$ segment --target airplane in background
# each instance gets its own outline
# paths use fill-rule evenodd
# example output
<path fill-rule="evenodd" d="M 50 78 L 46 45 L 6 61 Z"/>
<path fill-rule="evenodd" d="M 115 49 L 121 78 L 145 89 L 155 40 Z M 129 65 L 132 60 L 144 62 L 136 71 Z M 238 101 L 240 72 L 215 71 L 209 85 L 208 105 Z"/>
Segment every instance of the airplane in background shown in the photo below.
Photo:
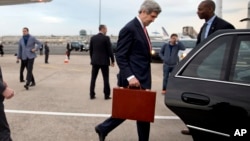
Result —
<path fill-rule="evenodd" d="M 246 21 L 247 23 L 246 28 L 249 29 L 250 29 L 250 0 L 248 3 L 248 11 L 247 18 L 241 19 L 240 22 Z"/>
<path fill-rule="evenodd" d="M 50 2 L 53 0 L 0 0 L 0 6 L 9 5 L 25 4 L 32 3 L 39 3 Z"/>
<path fill-rule="evenodd" d="M 168 40 L 170 38 L 168 33 L 164 27 L 162 27 L 162 32 L 163 30 L 162 35 L 158 36 L 157 34 L 161 34 L 158 32 L 154 32 L 152 33 L 156 36 L 151 36 L 149 37 L 153 40 Z"/>
<path fill-rule="evenodd" d="M 168 33 L 164 27 L 162 27 L 163 34 L 163 36 L 168 37 L 169 37 L 169 34 Z"/>
<path fill-rule="evenodd" d="M 179 39 L 193 39 L 197 38 L 197 33 L 192 26 L 184 26 L 183 29 L 182 33 L 175 33 L 178 35 Z M 168 32 L 167 31 L 163 26 L 162 28 L 162 36 L 151 36 L 150 38 L 154 40 L 169 40 L 170 37 Z"/>

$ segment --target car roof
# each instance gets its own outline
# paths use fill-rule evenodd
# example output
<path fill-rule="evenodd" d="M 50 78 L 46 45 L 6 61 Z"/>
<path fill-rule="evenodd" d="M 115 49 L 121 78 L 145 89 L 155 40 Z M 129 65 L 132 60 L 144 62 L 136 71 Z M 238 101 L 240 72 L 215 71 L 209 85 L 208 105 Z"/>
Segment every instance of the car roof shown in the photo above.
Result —
<path fill-rule="evenodd" d="M 223 30 L 218 30 L 213 33 L 207 37 L 204 41 L 199 44 L 198 44 L 196 48 L 199 48 L 209 43 L 214 39 L 212 38 L 215 38 L 219 36 L 227 35 L 238 34 L 250 34 L 250 29 L 221 29 Z"/>

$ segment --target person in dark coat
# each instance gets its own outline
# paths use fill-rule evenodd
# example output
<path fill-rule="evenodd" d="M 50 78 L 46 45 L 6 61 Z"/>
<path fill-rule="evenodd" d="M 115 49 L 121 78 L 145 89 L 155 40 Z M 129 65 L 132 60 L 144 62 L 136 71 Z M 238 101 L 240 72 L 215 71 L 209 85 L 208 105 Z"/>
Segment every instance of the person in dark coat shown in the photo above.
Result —
<path fill-rule="evenodd" d="M 70 59 L 70 55 L 72 50 L 70 42 L 68 42 L 66 46 L 66 54 L 68 59 Z"/>
<path fill-rule="evenodd" d="M 205 21 L 204 25 L 201 28 L 199 33 L 197 37 L 197 40 L 196 45 L 200 44 L 200 43 L 210 35 L 216 31 L 218 30 L 225 29 L 235 29 L 235 27 L 230 23 L 226 21 L 215 15 L 215 10 L 216 6 L 214 2 L 215 1 L 209 0 L 204 0 L 199 4 L 197 14 L 198 15 L 200 19 L 204 19 Z M 190 135 L 190 134 L 189 130 L 181 130 L 182 135 L 183 134 Z"/>
<path fill-rule="evenodd" d="M 118 82 L 118 87 L 129 87 L 127 86 L 136 87 L 141 87 L 142 89 L 149 90 L 151 89 L 151 55 L 150 53 L 152 48 L 150 40 L 147 32 L 146 27 L 147 26 L 156 19 L 161 10 L 160 6 L 155 1 L 151 0 L 147 0 L 143 2 L 139 11 L 139 15 L 129 22 L 120 30 L 118 39 L 117 48 L 115 55 L 117 63 L 119 67 Z M 99 124 L 94 128 L 97 133 L 100 141 L 104 141 L 109 132 L 110 132 L 126 120 L 124 119 L 114 118 L 110 117 L 103 122 Z M 150 126 L 150 122 L 136 121 L 137 125 L 137 129 L 139 141 L 149 141 Z M 146 108 L 141 110 L 147 110 Z"/>
<path fill-rule="evenodd" d="M 45 63 L 48 64 L 49 53 L 50 51 L 47 40 L 44 44 L 44 46 L 45 52 L 44 50 L 45 54 Z"/>
<path fill-rule="evenodd" d="M 4 49 L 4 47 L 2 43 L 0 43 L 0 53 L 2 58 L 4 54 L 4 52 L 3 47 Z"/>
<path fill-rule="evenodd" d="M 8 87 L 7 83 L 4 81 L 3 80 L 1 69 L 0 67 L 0 140 L 3 141 L 12 141 L 11 137 L 11 133 L 8 122 L 7 121 L 7 120 L 4 109 L 4 103 L 3 103 L 5 99 L 9 99 L 13 97 L 14 95 L 14 90 L 12 90 L 12 89 Z"/>
<path fill-rule="evenodd" d="M 207 37 L 213 33 L 218 30 L 225 29 L 235 29 L 235 27 L 230 23 L 222 19 L 214 14 L 215 8 L 215 3 L 211 0 L 204 0 L 199 4 L 197 14 L 198 15 L 200 19 L 204 19 L 205 21 L 204 25 L 201 28 L 197 38 L 197 45 L 203 40 L 207 38 Z"/>
<path fill-rule="evenodd" d="M 92 68 L 91 78 L 90 89 L 90 99 L 95 99 L 95 90 L 94 92 L 96 80 L 99 70 L 100 69 L 101 69 L 104 82 L 104 99 L 106 100 L 110 99 L 110 93 L 109 74 L 109 67 L 111 63 L 112 68 L 114 65 L 114 56 L 111 47 L 111 42 L 109 37 L 107 36 L 106 35 L 107 31 L 107 27 L 104 25 L 100 25 L 99 28 L 99 32 L 98 34 L 93 36 L 90 40 L 90 56 Z"/>

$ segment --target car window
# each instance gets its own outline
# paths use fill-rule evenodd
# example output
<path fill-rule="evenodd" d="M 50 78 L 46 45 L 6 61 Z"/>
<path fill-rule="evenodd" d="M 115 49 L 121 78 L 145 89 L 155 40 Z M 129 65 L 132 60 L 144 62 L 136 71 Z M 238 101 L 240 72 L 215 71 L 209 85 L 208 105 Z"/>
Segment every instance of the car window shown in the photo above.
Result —
<path fill-rule="evenodd" d="M 235 65 L 232 70 L 231 73 L 231 81 L 236 82 L 241 82 L 245 83 L 250 84 L 250 37 L 248 36 L 242 36 L 238 38 L 237 46 L 238 44 L 239 48 L 238 46 L 236 53 L 237 59 Z"/>
<path fill-rule="evenodd" d="M 194 48 L 196 45 L 196 40 L 180 40 L 186 48 Z"/>
<path fill-rule="evenodd" d="M 224 36 L 217 39 L 211 43 L 207 45 L 204 49 L 199 52 L 187 66 L 184 70 L 182 74 L 182 75 L 187 76 L 201 78 L 218 80 L 222 80 L 224 79 L 225 71 L 226 64 L 223 63 L 229 58 L 228 54 L 229 54 L 230 47 L 232 43 L 232 36 Z"/>
<path fill-rule="evenodd" d="M 152 42 L 152 47 L 157 48 L 161 48 L 164 44 L 166 42 L 162 41 L 160 42 Z"/>

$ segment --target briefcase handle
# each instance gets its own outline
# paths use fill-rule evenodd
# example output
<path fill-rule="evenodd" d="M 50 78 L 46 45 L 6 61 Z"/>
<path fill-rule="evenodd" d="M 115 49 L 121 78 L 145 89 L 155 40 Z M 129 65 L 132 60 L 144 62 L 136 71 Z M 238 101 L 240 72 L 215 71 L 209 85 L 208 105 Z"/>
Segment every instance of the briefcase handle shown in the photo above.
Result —
<path fill-rule="evenodd" d="M 126 86 L 128 87 L 124 87 L 128 89 L 141 90 L 146 90 L 144 89 L 140 86 L 139 87 L 133 86 Z"/>
<path fill-rule="evenodd" d="M 126 87 L 117 87 L 123 89 L 125 89 L 123 88 L 128 89 L 141 90 L 147 90 L 145 91 L 149 90 L 150 92 L 150 89 L 143 89 L 140 85 L 139 87 L 133 86 L 129 86 L 129 85 Z"/>

